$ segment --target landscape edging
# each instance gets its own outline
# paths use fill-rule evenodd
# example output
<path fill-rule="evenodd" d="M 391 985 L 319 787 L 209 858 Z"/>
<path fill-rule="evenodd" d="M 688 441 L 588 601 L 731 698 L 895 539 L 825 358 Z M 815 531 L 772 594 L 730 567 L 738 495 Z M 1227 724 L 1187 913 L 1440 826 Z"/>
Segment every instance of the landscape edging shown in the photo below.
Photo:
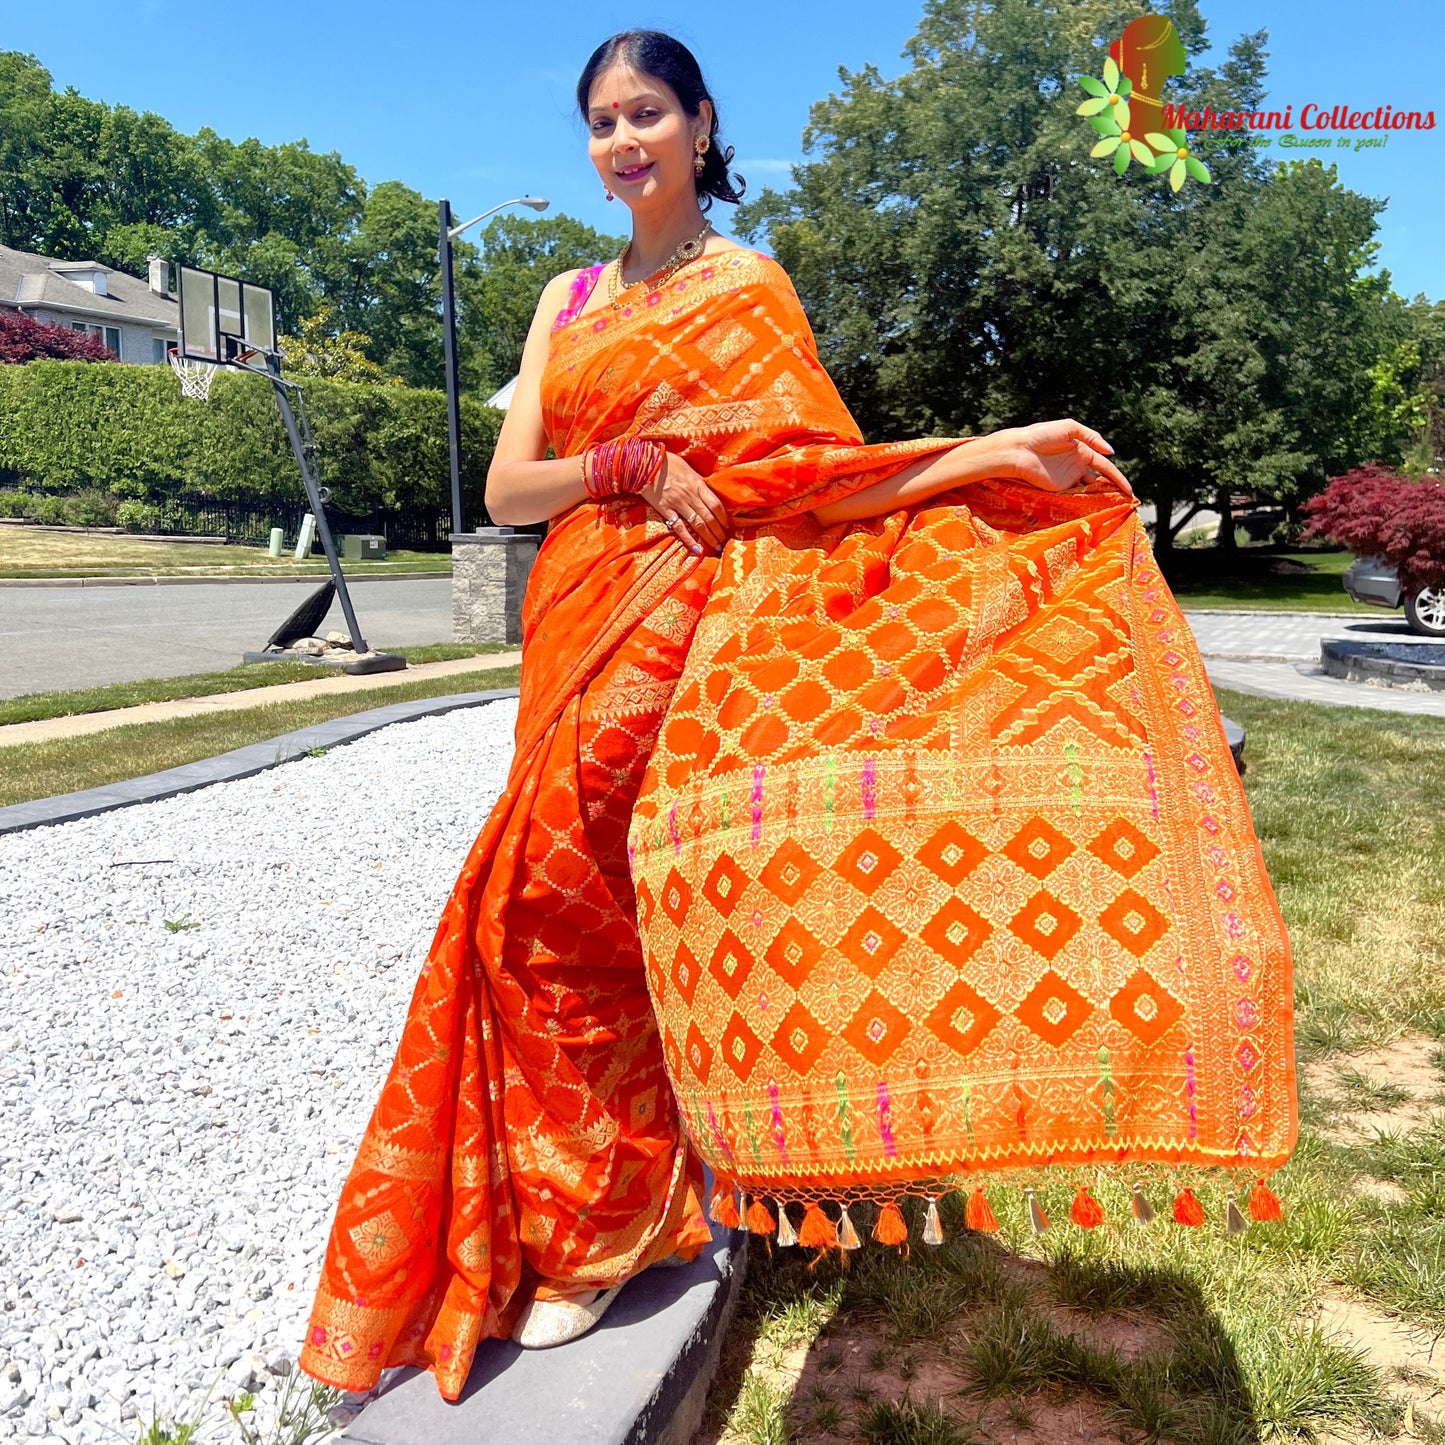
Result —
<path fill-rule="evenodd" d="M 0 807 L 0 834 L 75 820 L 127 806 L 154 801 L 204 787 L 253 775 L 319 748 L 328 749 L 356 739 L 385 726 L 519 696 L 519 688 L 514 687 L 407 701 L 343 716 L 175 768 L 90 789 Z"/>

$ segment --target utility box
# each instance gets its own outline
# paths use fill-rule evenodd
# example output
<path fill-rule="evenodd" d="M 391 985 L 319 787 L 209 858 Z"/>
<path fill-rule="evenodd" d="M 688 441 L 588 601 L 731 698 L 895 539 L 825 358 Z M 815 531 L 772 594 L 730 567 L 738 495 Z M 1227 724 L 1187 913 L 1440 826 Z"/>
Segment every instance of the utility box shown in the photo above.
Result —
<path fill-rule="evenodd" d="M 347 560 L 383 559 L 387 556 L 386 539 L 382 536 L 362 534 L 344 534 L 341 538 L 341 556 Z"/>

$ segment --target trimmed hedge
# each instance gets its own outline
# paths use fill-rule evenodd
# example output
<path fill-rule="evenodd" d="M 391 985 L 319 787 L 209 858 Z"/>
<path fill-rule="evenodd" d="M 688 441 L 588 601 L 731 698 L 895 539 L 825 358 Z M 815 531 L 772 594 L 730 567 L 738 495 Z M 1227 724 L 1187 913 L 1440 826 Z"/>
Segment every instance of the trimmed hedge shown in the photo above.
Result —
<path fill-rule="evenodd" d="M 71 497 L 84 493 L 145 504 L 145 512 L 185 498 L 267 502 L 300 500 L 301 484 L 269 383 L 262 378 L 229 371 L 215 378 L 209 403 L 186 400 L 169 368 L 55 361 L 0 366 L 0 485 L 34 496 Z M 446 504 L 450 494 L 445 397 L 441 391 L 314 380 L 304 390 L 321 482 L 333 489 L 335 506 L 344 511 Z M 470 515 L 480 515 L 483 484 L 504 413 L 462 398 L 463 479 Z"/>

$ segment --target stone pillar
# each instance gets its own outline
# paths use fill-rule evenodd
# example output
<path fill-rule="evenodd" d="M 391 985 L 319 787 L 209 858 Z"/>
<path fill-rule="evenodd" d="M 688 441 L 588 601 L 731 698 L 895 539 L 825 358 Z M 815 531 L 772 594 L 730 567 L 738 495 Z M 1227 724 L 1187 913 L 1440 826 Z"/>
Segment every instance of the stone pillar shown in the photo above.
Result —
<path fill-rule="evenodd" d="M 456 642 L 521 642 L 521 607 L 531 569 L 542 537 L 534 534 L 518 532 L 510 526 L 496 526 L 452 535 L 453 578 L 452 593 L 453 633 Z"/>

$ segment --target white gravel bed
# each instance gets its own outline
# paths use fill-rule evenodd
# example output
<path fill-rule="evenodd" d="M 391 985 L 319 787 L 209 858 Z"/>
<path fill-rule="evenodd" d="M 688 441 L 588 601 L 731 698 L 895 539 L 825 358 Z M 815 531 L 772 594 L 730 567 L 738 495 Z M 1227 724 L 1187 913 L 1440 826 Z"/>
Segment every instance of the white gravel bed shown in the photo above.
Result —
<path fill-rule="evenodd" d="M 518 706 L 512 698 L 388 727 L 341 748 L 193 793 L 0 839 L 0 1436 L 82 1444 L 135 1437 L 155 1414 L 189 1420 L 210 1388 L 205 1420 L 224 1420 L 222 1397 L 254 1389 L 260 1426 L 299 1348 L 337 1198 L 393 1054 L 418 972 L 462 861 L 505 784 Z"/>

